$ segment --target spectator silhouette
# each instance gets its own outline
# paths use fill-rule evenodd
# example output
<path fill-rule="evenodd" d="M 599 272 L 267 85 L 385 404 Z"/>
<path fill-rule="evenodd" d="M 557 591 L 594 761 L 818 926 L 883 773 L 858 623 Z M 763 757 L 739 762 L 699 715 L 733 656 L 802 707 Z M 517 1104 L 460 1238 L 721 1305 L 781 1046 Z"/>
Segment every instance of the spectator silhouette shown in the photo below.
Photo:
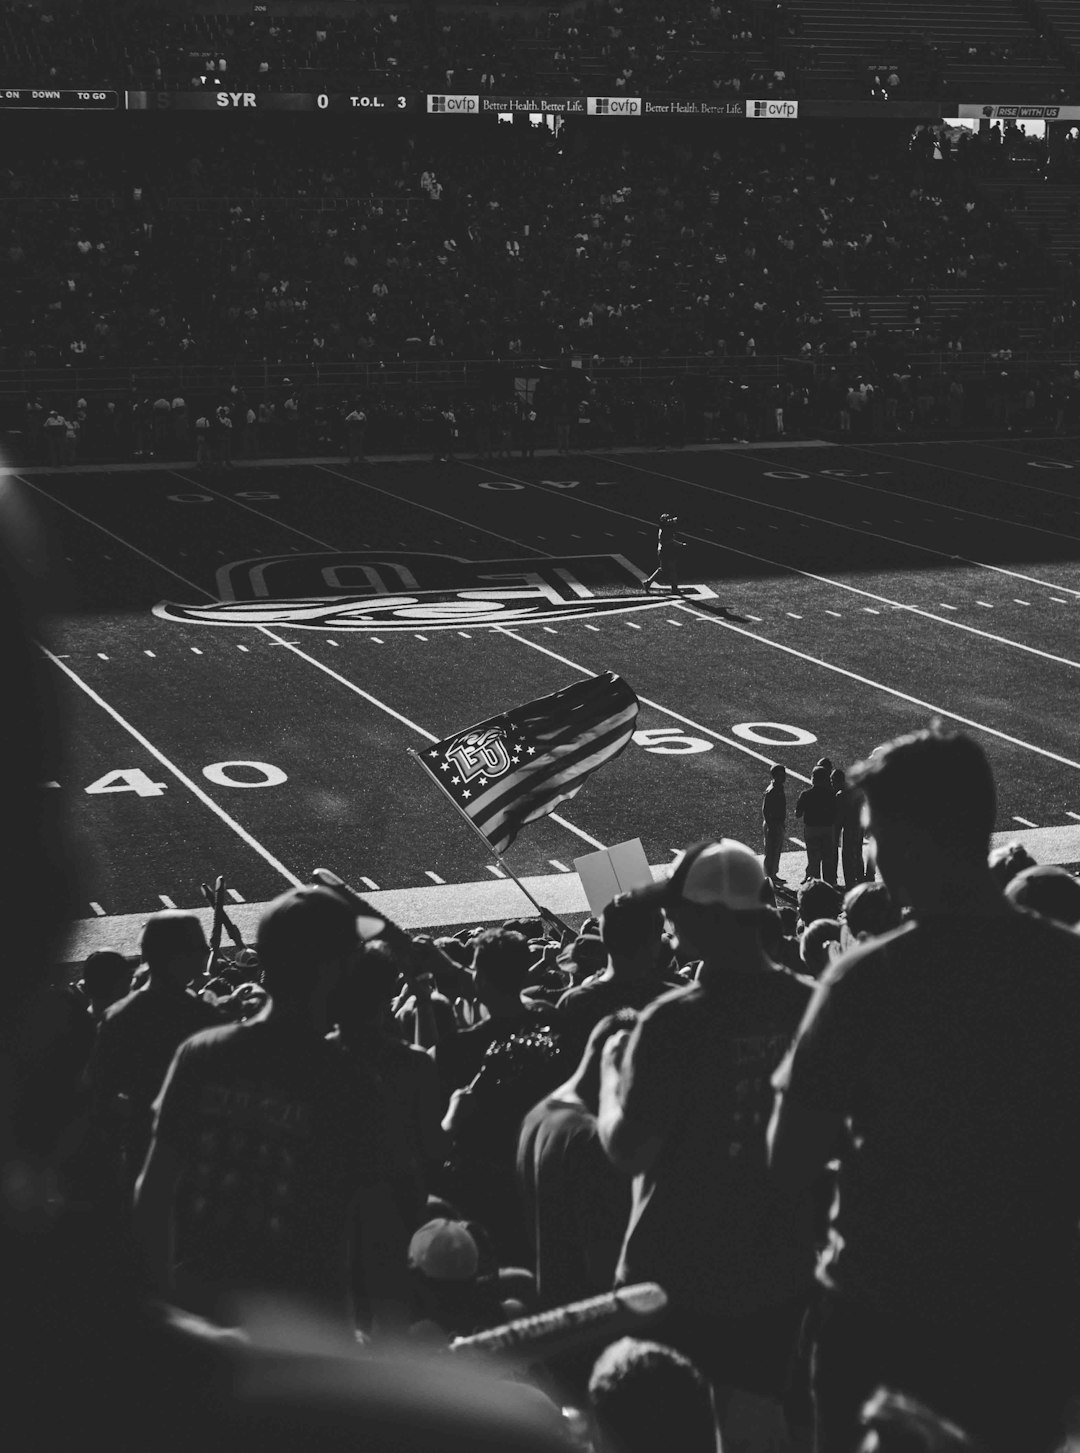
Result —
<path fill-rule="evenodd" d="M 1049 1449 L 1058 1437 L 1068 1378 L 1074 1291 L 1070 1275 L 1080 1198 L 1080 1083 L 1076 1075 L 1074 1033 L 1080 1017 L 1080 940 L 1057 925 L 1010 907 L 987 866 L 996 795 L 989 762 L 973 740 L 934 728 L 893 742 L 849 774 L 865 793 L 878 868 L 889 891 L 913 916 L 901 928 L 848 950 L 828 968 L 788 1057 L 773 1080 L 779 1095 L 770 1128 L 771 1167 L 777 1183 L 797 1192 L 836 1154 L 841 1166 L 828 1250 L 818 1272 L 825 1294 L 814 1336 L 813 1375 L 817 1445 L 825 1453 L 855 1446 L 860 1406 L 881 1382 L 924 1401 L 993 1449 Z"/>

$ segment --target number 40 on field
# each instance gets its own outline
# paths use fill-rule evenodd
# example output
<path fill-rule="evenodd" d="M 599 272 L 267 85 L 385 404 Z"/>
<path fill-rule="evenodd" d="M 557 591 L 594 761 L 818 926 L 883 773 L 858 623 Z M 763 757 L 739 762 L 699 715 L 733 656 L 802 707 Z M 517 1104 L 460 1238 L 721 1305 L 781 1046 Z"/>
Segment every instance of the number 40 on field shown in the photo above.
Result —
<path fill-rule="evenodd" d="M 210 764 L 202 768 L 202 775 L 215 785 L 241 789 L 259 788 L 280 785 L 287 780 L 287 773 L 270 764 L 251 761 L 227 761 Z M 132 792 L 141 797 L 161 796 L 168 784 L 152 780 L 144 770 L 137 768 L 113 769 L 84 787 L 85 794 L 93 795 Z M 232 774 L 239 769 L 254 776 L 238 778 Z"/>

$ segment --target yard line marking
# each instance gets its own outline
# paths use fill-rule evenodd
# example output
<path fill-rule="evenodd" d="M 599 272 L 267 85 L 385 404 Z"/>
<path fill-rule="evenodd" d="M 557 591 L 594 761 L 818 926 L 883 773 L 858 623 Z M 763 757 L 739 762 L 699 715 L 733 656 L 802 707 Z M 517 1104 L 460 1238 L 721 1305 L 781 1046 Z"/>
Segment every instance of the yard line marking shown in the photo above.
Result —
<path fill-rule="evenodd" d="M 550 859 L 549 864 L 561 872 L 569 872 L 572 870 L 569 867 L 558 860 Z"/>
<path fill-rule="evenodd" d="M 575 825 L 571 823 L 560 815 L 555 813 L 548 813 L 549 819 L 570 831 L 597 850 L 604 850 L 606 845 Z M 537 647 L 542 650 L 546 648 Z"/>
<path fill-rule="evenodd" d="M 1028 751 L 1070 767 L 1080 770 L 1080 762 L 1063 756 L 938 705 L 921 699 L 845 668 L 812 656 L 795 648 L 748 631 L 730 622 L 695 612 L 699 619 L 711 621 L 714 626 L 743 636 L 855 681 L 922 708 L 933 714 L 944 716 Z M 788 767 L 788 775 L 797 775 Z M 690 607 L 679 607 L 689 612 Z"/>
<path fill-rule="evenodd" d="M 148 657 L 156 659 L 156 653 L 151 650 L 147 649 L 143 653 Z"/>
<path fill-rule="evenodd" d="M 805 849 L 805 841 L 791 835 L 788 840 Z"/>
<path fill-rule="evenodd" d="M 631 469 L 690 487 L 703 490 L 710 494 L 748 503 L 757 507 L 778 510 L 788 513 L 805 515 L 806 511 L 796 511 L 786 506 L 776 505 L 762 499 L 749 496 L 736 495 L 728 491 L 719 490 L 700 481 L 690 480 L 631 463 L 623 458 L 609 460 L 613 464 L 618 464 L 627 469 Z M 1045 588 L 1056 588 L 1065 589 L 1069 594 L 1080 597 L 1080 590 L 1059 585 L 1004 567 L 992 565 L 987 562 L 967 557 L 958 557 L 951 552 L 940 550 L 930 546 L 907 541 L 899 541 L 891 535 L 876 534 L 876 538 L 882 539 L 894 544 L 902 544 L 915 551 L 952 560 L 963 558 L 969 563 L 982 568 L 1034 583 Z M 733 553 L 745 554 L 747 558 L 755 559 L 812 579 L 826 582 L 837 588 L 846 589 L 874 598 L 881 599 L 868 592 L 842 582 L 791 566 L 746 552 L 733 549 Z M 811 519 L 834 528 L 841 528 L 854 533 L 875 535 L 874 531 L 865 531 L 856 526 L 815 516 L 807 516 Z M 895 493 L 893 491 L 877 489 L 873 486 L 863 485 L 857 480 L 844 479 L 845 483 L 869 489 L 879 495 Z M 581 505 L 601 509 L 608 508 L 585 497 L 578 497 L 575 502 Z M 683 537 L 701 540 L 705 543 L 716 543 L 682 529 Z M 760 464 L 762 458 L 748 455 L 739 455 L 748 461 Z M 994 516 L 979 516 L 1000 524 L 1011 524 Z M 627 516 L 625 512 L 610 510 L 611 513 L 622 513 L 625 518 L 638 518 L 635 516 Z M 1059 537 L 1061 532 L 1050 531 L 1041 531 Z M 533 483 L 535 488 L 544 488 L 534 482 L 521 480 L 521 482 Z M 964 516 L 956 515 L 955 519 L 963 521 Z M 968 511 L 968 514 L 978 515 L 978 512 Z M 925 505 L 926 501 L 916 500 Z M 982 479 L 987 476 L 974 476 Z M 912 498 L 908 496 L 900 496 L 904 498 Z M 944 468 L 949 466 L 934 466 Z"/>
<path fill-rule="evenodd" d="M 177 906 L 174 900 L 167 895 L 163 894 L 158 895 L 159 900 L 164 906 L 166 909 L 175 910 Z"/>
<path fill-rule="evenodd" d="M 992 603 L 987 602 L 980 600 L 976 600 L 976 604 L 984 608 L 993 609 Z"/>
<path fill-rule="evenodd" d="M 234 888 L 229 888 L 226 890 L 230 899 L 236 903 L 242 903 L 246 901 L 243 896 Z"/>
<path fill-rule="evenodd" d="M 869 613 L 877 615 L 881 614 L 880 610 L 873 608 L 865 606 L 861 608 L 865 613 Z"/>
<path fill-rule="evenodd" d="M 302 886 L 302 881 L 244 828 L 195 782 L 168 758 L 135 727 L 69 667 L 44 646 L 39 646 L 45 656 L 56 664 L 74 683 L 123 728 L 200 801 L 294 887 Z"/>
<path fill-rule="evenodd" d="M 1031 602 L 1026 601 L 1019 598 L 1013 598 L 1015 603 L 1019 604 L 1023 606 L 1030 606 Z"/>
<path fill-rule="evenodd" d="M 826 609 L 825 613 L 837 618 L 842 618 L 841 613 L 830 609 Z M 750 619 L 754 619 L 752 616 Z"/>
<path fill-rule="evenodd" d="M 771 767 L 775 764 L 774 759 L 754 750 L 742 742 L 724 735 L 676 711 L 638 693 L 640 703 L 649 707 L 743 753 Z M 503 626 L 496 626 L 495 630 L 587 676 L 594 676 L 593 670 Z M 787 767 L 788 775 L 809 785 L 811 779 Z M 752 633 L 745 633 L 755 639 L 764 639 L 755 637 Z"/>
<path fill-rule="evenodd" d="M 444 885 L 446 880 L 431 870 L 424 870 L 425 875 L 438 885 Z"/>
<path fill-rule="evenodd" d="M 370 891 L 379 891 L 379 885 L 368 877 L 361 875 L 360 880 Z"/>
<path fill-rule="evenodd" d="M 502 869 L 494 865 L 486 865 L 487 871 L 497 878 L 505 878 L 506 876 Z"/>
<path fill-rule="evenodd" d="M 954 621 L 920 608 L 832 578 L 824 576 L 766 557 L 728 545 L 717 544 L 706 537 L 683 530 L 684 536 L 724 551 L 763 563 L 783 571 L 822 583 L 876 601 L 880 604 L 907 611 L 926 619 L 949 626 L 1042 658 L 1080 670 L 1080 662 L 1057 656 L 1021 642 L 986 631 L 964 622 Z M 641 519 L 582 496 L 571 501 L 581 506 L 618 515 L 624 519 Z M 639 466 L 627 464 L 626 466 L 651 475 L 708 490 L 707 486 Z M 971 564 L 998 571 L 1046 587 L 1049 583 L 998 567 L 984 566 L 984 562 L 970 560 Z M 519 480 L 549 494 L 557 493 L 534 481 Z M 945 556 L 947 552 L 933 550 L 929 547 L 911 546 L 927 553 Z M 483 472 L 498 477 L 495 472 L 478 465 L 472 465 Z M 1080 590 L 1071 591 L 1069 587 L 1057 586 L 1064 589 L 1080 597 Z M 898 543 L 891 537 L 883 536 L 892 543 Z M 723 494 L 727 492 L 709 490 L 710 493 Z M 641 534 L 651 534 L 651 531 L 641 530 Z M 836 522 L 821 521 L 831 525 Z M 742 499 L 741 495 L 732 497 Z M 949 559 L 956 558 L 948 554 Z"/>
<path fill-rule="evenodd" d="M 1018 815 L 1013 815 L 1012 820 L 1025 826 L 1031 828 L 1036 828 L 1038 824 Z"/>
<path fill-rule="evenodd" d="M 99 903 L 91 901 L 89 905 L 95 916 L 103 917 L 106 916 L 105 910 Z"/>
<path fill-rule="evenodd" d="M 1079 822 L 1080 822 L 1080 814 L 1073 812 L 1069 810 L 1066 810 L 1066 815 L 1070 817 Z"/>
<path fill-rule="evenodd" d="M 401 504 L 402 497 L 388 490 L 380 488 L 366 481 L 356 480 L 340 471 L 319 463 L 315 468 L 333 474 L 365 489 L 379 493 Z M 409 505 L 440 516 L 458 525 L 470 526 L 471 522 L 463 520 L 431 505 L 417 501 L 409 500 Z M 500 539 L 521 549 L 521 542 L 484 527 L 480 527 L 484 534 Z M 496 471 L 485 471 L 498 477 Z M 330 550 L 336 547 L 327 546 Z"/>

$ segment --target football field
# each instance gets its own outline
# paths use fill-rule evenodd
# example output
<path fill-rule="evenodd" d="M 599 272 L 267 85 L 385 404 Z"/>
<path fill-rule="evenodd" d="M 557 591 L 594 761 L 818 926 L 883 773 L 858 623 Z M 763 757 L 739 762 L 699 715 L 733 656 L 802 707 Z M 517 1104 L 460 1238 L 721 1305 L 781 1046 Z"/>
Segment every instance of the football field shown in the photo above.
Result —
<path fill-rule="evenodd" d="M 408 754 L 456 730 L 605 669 L 620 673 L 642 701 L 635 741 L 554 815 L 526 828 L 506 857 L 544 903 L 576 925 L 586 910 L 574 858 L 637 837 L 655 866 L 698 837 L 729 835 L 759 848 L 760 799 L 773 761 L 789 767 L 788 879 L 797 884 L 805 861 L 791 808 L 819 756 L 845 766 L 936 715 L 972 733 L 991 757 L 999 789 L 998 833 L 1026 841 L 1038 861 L 1080 864 L 1080 440 L 744 445 L 433 464 L 427 459 L 247 463 L 203 481 L 192 468 L 160 466 L 17 471 L 13 476 L 49 523 L 59 552 L 53 610 L 40 637 L 67 717 L 69 753 L 61 780 L 42 789 L 63 793 L 84 861 L 82 909 L 64 955 L 74 961 L 96 946 L 133 952 L 144 916 L 163 906 L 205 907 L 198 885 L 224 874 L 232 917 L 249 934 L 264 902 L 324 865 L 370 895 L 404 926 L 433 930 L 527 913 L 530 906 Z M 655 566 L 656 520 L 663 511 L 679 515 L 686 599 L 644 593 L 640 582 Z"/>

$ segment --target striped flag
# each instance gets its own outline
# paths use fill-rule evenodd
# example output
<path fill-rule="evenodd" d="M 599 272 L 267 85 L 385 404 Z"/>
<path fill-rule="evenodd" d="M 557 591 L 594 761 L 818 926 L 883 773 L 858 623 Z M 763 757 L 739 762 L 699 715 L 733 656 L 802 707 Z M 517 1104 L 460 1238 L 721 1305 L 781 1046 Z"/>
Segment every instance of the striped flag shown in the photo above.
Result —
<path fill-rule="evenodd" d="M 416 758 L 488 840 L 497 854 L 509 847 L 523 826 L 553 811 L 558 804 L 576 795 L 589 775 L 624 749 L 634 732 L 639 706 L 635 692 L 617 674 L 608 671 L 465 729 L 416 754 Z"/>

